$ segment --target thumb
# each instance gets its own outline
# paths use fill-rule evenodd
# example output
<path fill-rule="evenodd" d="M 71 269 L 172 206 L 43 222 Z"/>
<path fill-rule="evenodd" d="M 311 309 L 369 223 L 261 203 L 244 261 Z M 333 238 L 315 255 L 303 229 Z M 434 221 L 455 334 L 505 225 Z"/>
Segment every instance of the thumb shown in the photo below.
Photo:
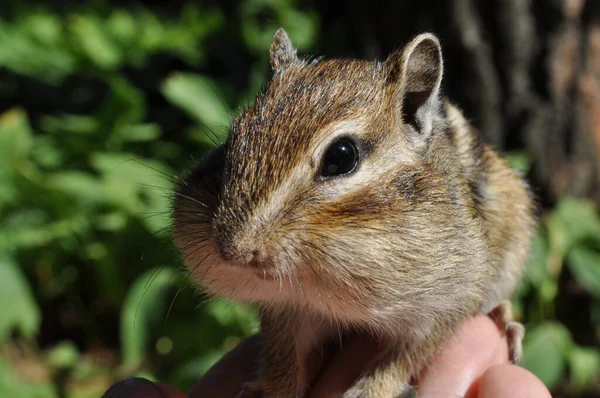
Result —
<path fill-rule="evenodd" d="M 144 378 L 128 378 L 120 381 L 112 385 L 101 398 L 186 398 L 186 395 L 174 387 L 160 383 L 156 384 Z"/>

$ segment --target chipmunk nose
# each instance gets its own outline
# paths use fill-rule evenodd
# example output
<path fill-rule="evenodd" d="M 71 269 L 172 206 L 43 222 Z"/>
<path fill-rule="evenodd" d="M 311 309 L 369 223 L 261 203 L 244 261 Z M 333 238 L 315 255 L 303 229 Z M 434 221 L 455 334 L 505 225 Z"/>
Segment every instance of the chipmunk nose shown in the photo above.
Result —
<path fill-rule="evenodd" d="M 257 268 L 259 264 L 265 260 L 266 256 L 263 250 L 257 247 L 257 243 L 256 240 L 244 239 L 234 239 L 228 240 L 221 240 L 219 243 L 219 247 L 221 256 L 225 261 L 234 265 L 243 266 L 249 265 Z"/>
<path fill-rule="evenodd" d="M 249 252 L 235 252 L 225 255 L 222 254 L 223 259 L 232 264 L 238 266 L 247 266 L 255 268 L 261 268 L 265 257 L 259 250 L 256 249 Z"/>
<path fill-rule="evenodd" d="M 262 229 L 254 225 L 238 221 L 236 217 L 232 217 L 230 213 L 224 213 L 226 215 L 218 214 L 213 225 L 214 231 L 214 236 L 218 246 L 221 258 L 226 262 L 232 265 L 243 266 L 247 265 L 256 267 L 267 262 L 268 254 L 264 242 L 265 237 Z"/>

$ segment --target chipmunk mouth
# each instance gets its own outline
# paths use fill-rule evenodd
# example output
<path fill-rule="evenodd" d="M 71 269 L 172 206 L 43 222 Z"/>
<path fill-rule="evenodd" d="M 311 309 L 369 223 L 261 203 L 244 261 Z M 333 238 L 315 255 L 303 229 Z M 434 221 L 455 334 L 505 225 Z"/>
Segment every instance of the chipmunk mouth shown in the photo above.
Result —
<path fill-rule="evenodd" d="M 275 270 L 272 266 L 263 263 L 254 259 L 248 263 L 245 267 L 249 268 L 253 272 L 255 276 L 262 280 L 267 281 L 273 281 L 277 279 L 277 274 Z"/>
<path fill-rule="evenodd" d="M 277 279 L 277 277 L 272 271 L 262 270 L 257 270 L 253 273 L 260 279 L 266 281 L 273 281 Z"/>

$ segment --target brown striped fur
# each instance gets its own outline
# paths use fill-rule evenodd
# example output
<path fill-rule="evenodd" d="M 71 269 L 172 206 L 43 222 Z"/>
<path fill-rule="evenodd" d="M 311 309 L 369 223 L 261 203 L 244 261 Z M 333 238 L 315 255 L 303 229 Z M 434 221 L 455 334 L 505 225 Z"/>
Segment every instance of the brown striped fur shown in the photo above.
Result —
<path fill-rule="evenodd" d="M 363 375 L 346 396 L 380 397 L 407 392 L 407 380 L 415 375 L 460 322 L 475 314 L 488 312 L 512 292 L 527 256 L 532 226 L 532 202 L 525 184 L 495 152 L 485 145 L 457 108 L 440 98 L 439 87 L 443 68 L 437 38 L 423 34 L 383 62 L 352 60 L 303 60 L 297 57 L 284 31 L 278 31 L 271 49 L 272 80 L 254 104 L 232 122 L 229 139 L 180 181 L 174 203 L 174 238 L 194 279 L 211 294 L 260 304 L 265 344 L 262 380 L 248 388 L 246 392 L 260 391 L 267 397 L 285 396 L 302 397 L 309 383 L 303 364 L 308 353 L 327 339 L 354 331 L 374 333 L 391 342 L 389 352 L 370 374 Z M 339 136 L 352 136 L 359 146 L 361 164 L 351 175 L 325 179 L 319 177 L 321 158 L 329 143 Z"/>

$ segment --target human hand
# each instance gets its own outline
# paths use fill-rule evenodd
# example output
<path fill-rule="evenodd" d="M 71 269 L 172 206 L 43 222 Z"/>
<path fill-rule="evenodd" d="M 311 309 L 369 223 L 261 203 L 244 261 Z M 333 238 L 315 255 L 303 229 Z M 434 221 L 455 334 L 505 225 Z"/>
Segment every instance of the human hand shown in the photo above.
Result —
<path fill-rule="evenodd" d="M 417 390 L 420 398 L 452 397 L 481 398 L 512 397 L 517 398 L 526 397 L 547 398 L 551 397 L 549 392 L 539 379 L 526 370 L 515 365 L 508 364 L 508 349 L 506 341 L 501 335 L 496 326 L 488 317 L 480 316 L 467 322 L 445 345 L 440 354 L 434 360 L 419 381 Z M 189 394 L 189 398 L 212 397 L 234 398 L 245 382 L 253 379 L 254 366 L 259 350 L 257 337 L 251 337 L 238 345 L 198 381 Z M 320 375 L 315 383 L 310 398 L 338 397 L 350 386 L 361 365 L 369 360 L 373 353 L 372 347 L 367 344 L 346 346 Z M 143 379 L 130 379 L 115 383 L 103 397 L 106 398 L 186 398 L 184 394 L 173 387 L 162 384 L 155 384 Z"/>

